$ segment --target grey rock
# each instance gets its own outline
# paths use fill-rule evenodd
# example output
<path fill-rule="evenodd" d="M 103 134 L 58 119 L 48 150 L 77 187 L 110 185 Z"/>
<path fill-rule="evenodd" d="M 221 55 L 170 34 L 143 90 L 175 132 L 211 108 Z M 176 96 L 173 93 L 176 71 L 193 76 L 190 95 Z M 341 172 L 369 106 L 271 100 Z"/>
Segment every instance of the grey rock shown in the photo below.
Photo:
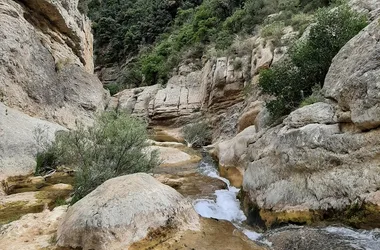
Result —
<path fill-rule="evenodd" d="M 126 249 L 133 243 L 145 238 L 149 232 L 158 229 L 168 227 L 176 228 L 176 230 L 199 230 L 199 217 L 188 200 L 172 188 L 161 183 L 151 176 L 147 174 L 140 173 L 115 178 L 107 181 L 74 205 L 70 207 L 60 226 L 57 233 L 58 245 L 68 247 L 99 250 L 106 249 Z"/>
<path fill-rule="evenodd" d="M 284 120 L 284 124 L 290 127 L 295 128 L 302 127 L 308 124 L 316 123 L 321 124 L 329 124 L 336 123 L 335 114 L 335 108 L 331 105 L 326 103 L 318 102 L 298 109 L 293 112 Z"/>
<path fill-rule="evenodd" d="M 343 236 L 336 234 L 329 233 L 328 231 L 321 229 L 310 228 L 306 227 L 289 226 L 279 229 L 275 230 L 265 234 L 264 236 L 266 240 L 272 243 L 272 250 L 288 250 L 292 249 L 301 250 L 332 250 L 330 249 L 339 250 L 353 250 L 358 248 L 353 247 L 348 239 Z M 352 240 L 352 243 L 355 243 L 355 240 Z"/>
<path fill-rule="evenodd" d="M 380 12 L 380 2 L 376 0 L 350 0 L 348 3 L 353 9 L 362 13 L 368 14 L 371 19 L 374 19 L 379 16 Z"/>
<path fill-rule="evenodd" d="M 36 165 L 36 156 L 37 152 L 43 150 L 45 146 L 55 139 L 55 132 L 62 130 L 65 130 L 65 128 L 56 124 L 31 117 L 21 112 L 6 106 L 0 102 L 0 180 L 4 179 L 9 176 L 20 175 L 24 175 L 33 171 Z"/>
<path fill-rule="evenodd" d="M 76 8 L 77 0 L 63 2 L 50 0 L 34 1 L 26 1 L 26 6 L 10 0 L 4 0 L 0 6 L 0 99 L 10 107 L 18 109 L 32 116 L 42 117 L 68 127 L 74 127 L 76 119 L 84 117 L 83 122 L 88 123 L 93 114 L 103 109 L 106 96 L 101 83 L 92 73 L 92 36 L 89 21 L 80 14 Z"/>
<path fill-rule="evenodd" d="M 374 192 L 380 184 L 380 170 L 377 166 L 378 162 L 376 155 L 380 148 L 380 142 L 378 138 L 380 131 L 376 130 L 366 133 L 341 133 L 338 124 L 329 125 L 321 124 L 310 124 L 300 128 L 292 129 L 282 125 L 263 131 L 250 141 L 249 152 L 249 163 L 244 176 L 244 188 L 250 195 L 253 202 L 263 208 L 272 209 L 276 211 L 291 210 L 297 207 L 297 210 L 320 209 L 343 209 L 363 194 Z"/>
<path fill-rule="evenodd" d="M 380 55 L 380 43 L 378 42 L 380 38 L 379 25 L 380 19 L 377 19 L 346 44 L 336 56 L 333 60 L 332 64 L 328 73 L 326 79 L 323 89 L 326 97 L 335 100 L 342 111 L 351 111 L 351 121 L 359 128 L 363 130 L 373 129 L 380 125 L 380 97 L 378 93 L 380 92 L 380 62 L 378 59 Z"/>

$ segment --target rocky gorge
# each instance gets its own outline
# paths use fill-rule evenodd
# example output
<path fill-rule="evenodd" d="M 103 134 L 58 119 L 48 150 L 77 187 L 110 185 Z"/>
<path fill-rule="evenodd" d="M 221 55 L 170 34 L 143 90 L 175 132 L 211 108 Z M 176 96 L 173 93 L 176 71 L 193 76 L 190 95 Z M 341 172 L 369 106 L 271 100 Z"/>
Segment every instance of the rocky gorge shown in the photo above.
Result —
<path fill-rule="evenodd" d="M 269 68 L 286 57 L 287 41 L 297 32 L 286 26 L 281 49 L 274 42 L 257 35 L 246 40 L 244 49 L 232 56 L 214 57 L 180 64 L 167 83 L 124 90 L 111 97 L 94 73 L 91 25 L 89 19 L 77 10 L 78 0 L 53 0 L 27 1 L 3 0 L 0 4 L 0 190 L 0 245 L 6 249 L 272 249 L 361 249 L 380 250 L 380 201 L 379 132 L 380 118 L 378 88 L 380 83 L 379 46 L 380 33 L 379 4 L 375 1 L 349 1 L 353 7 L 370 15 L 370 24 L 344 46 L 333 60 L 321 91 L 323 99 L 295 110 L 279 122 L 271 124 L 265 102 L 268 97 L 262 94 L 258 85 L 258 75 L 261 70 Z M 73 190 L 73 169 L 62 166 L 53 173 L 42 176 L 31 176 L 36 164 L 36 156 L 46 145 L 53 141 L 58 131 L 72 130 L 78 122 L 90 127 L 95 116 L 105 110 L 125 113 L 141 118 L 147 122 L 152 131 L 149 147 L 159 152 L 161 163 L 150 173 L 139 173 L 117 177 L 106 181 L 74 205 L 66 205 Z M 212 143 L 201 151 L 188 148 L 183 143 L 182 126 L 204 120 L 212 126 Z M 101 79 L 107 81 L 105 71 L 110 69 L 103 69 Z"/>

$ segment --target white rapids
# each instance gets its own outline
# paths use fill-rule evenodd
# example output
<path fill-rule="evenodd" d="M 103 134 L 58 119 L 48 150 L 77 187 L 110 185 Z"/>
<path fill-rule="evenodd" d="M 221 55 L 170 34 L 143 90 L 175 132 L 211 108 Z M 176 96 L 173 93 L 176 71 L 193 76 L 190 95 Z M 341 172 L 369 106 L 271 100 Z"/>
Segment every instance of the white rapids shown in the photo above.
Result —
<path fill-rule="evenodd" d="M 323 229 L 330 233 L 338 235 L 344 237 L 346 242 L 347 242 L 353 247 L 356 249 L 365 250 L 380 250 L 380 229 L 368 230 L 355 230 L 343 227 L 334 227 L 330 226 Z"/>
<path fill-rule="evenodd" d="M 197 213 L 203 217 L 212 218 L 230 221 L 250 239 L 254 241 L 258 241 L 271 247 L 271 243 L 264 239 L 262 234 L 256 232 L 248 229 L 243 226 L 243 222 L 247 219 L 240 207 L 240 201 L 236 198 L 237 194 L 240 190 L 230 185 L 230 182 L 226 179 L 220 176 L 216 168 L 211 164 L 202 161 L 199 167 L 199 171 L 204 175 L 222 180 L 227 184 L 228 189 L 215 191 L 216 200 L 206 199 L 198 199 L 194 201 L 194 206 Z M 343 227 L 327 227 L 320 230 L 324 230 L 331 234 L 335 234 L 344 237 L 349 244 L 356 249 L 361 250 L 380 250 L 380 229 L 370 230 L 355 230 Z"/>
<path fill-rule="evenodd" d="M 263 235 L 256 232 L 246 229 L 242 227 L 242 223 L 247 219 L 240 207 L 240 202 L 236 197 L 240 189 L 231 186 L 229 180 L 221 177 L 215 167 L 207 163 L 202 161 L 200 164 L 199 169 L 201 173 L 207 176 L 219 179 L 226 183 L 229 189 L 223 190 L 216 190 L 215 192 L 216 200 L 206 199 L 198 199 L 194 201 L 194 206 L 197 213 L 203 217 L 212 218 L 230 221 L 247 236 L 250 240 L 257 240 Z"/>

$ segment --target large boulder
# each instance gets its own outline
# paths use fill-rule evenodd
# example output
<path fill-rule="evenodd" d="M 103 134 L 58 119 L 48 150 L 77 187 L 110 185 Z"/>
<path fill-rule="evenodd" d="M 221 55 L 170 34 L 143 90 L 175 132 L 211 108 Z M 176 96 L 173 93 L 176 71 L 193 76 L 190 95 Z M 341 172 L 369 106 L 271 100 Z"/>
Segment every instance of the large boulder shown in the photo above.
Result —
<path fill-rule="evenodd" d="M 65 128 L 59 125 L 46 121 L 31 117 L 17 110 L 8 107 L 0 102 L 0 181 L 8 176 L 27 174 L 35 168 L 36 162 L 36 153 L 41 150 L 55 138 L 55 133 L 61 130 L 65 130 Z"/>
<path fill-rule="evenodd" d="M 3 0 L 0 7 L 0 101 L 6 103 L 9 107 L 18 109 L 32 116 L 42 117 L 68 127 L 74 127 L 76 118 L 90 124 L 92 115 L 96 112 L 103 109 L 105 94 L 100 81 L 93 75 L 92 50 L 92 37 L 89 20 L 79 13 L 76 8 L 77 0 L 65 1 L 41 0 L 21 1 L 25 4 L 10 0 Z"/>
<path fill-rule="evenodd" d="M 366 130 L 375 128 L 380 125 L 380 96 L 378 95 L 380 87 L 380 62 L 378 59 L 380 55 L 380 45 L 378 41 L 380 39 L 379 24 L 380 19 L 377 19 L 356 36 L 348 42 L 334 58 L 326 79 L 323 89 L 326 97 L 335 100 L 342 111 L 351 111 L 351 120 L 359 129 Z"/>
<path fill-rule="evenodd" d="M 309 124 L 303 127 L 294 129 L 283 125 L 278 126 L 257 134 L 257 136 L 249 142 L 249 163 L 246 169 L 243 182 L 243 188 L 246 192 L 245 200 L 250 204 L 245 209 L 258 207 L 260 211 L 260 216 L 267 226 L 284 222 L 292 222 L 311 223 L 318 220 L 331 218 L 331 211 L 345 211 L 353 205 L 366 203 L 367 197 L 375 192 L 380 186 L 380 176 L 379 161 L 377 155 L 380 150 L 379 129 L 365 133 L 342 133 L 339 124 Z M 363 212 L 363 217 L 358 220 L 347 215 L 342 221 L 356 226 L 375 227 L 380 225 L 380 221 L 371 219 L 369 213 Z M 359 205 L 358 210 L 369 208 Z M 369 201 L 369 206 L 378 206 Z"/>
<path fill-rule="evenodd" d="M 193 208 L 190 202 L 175 190 L 161 183 L 149 175 L 140 173 L 115 178 L 107 181 L 74 205 L 70 207 L 67 213 L 58 229 L 57 236 L 59 246 L 88 249 L 126 249 L 133 243 L 143 239 L 150 233 L 153 238 L 155 230 L 159 230 L 167 228 L 174 228 L 177 230 L 199 230 L 199 217 Z"/>
<path fill-rule="evenodd" d="M 335 109 L 332 105 L 325 103 L 319 102 L 314 104 L 303 107 L 293 112 L 284 120 L 284 124 L 290 127 L 295 128 L 302 127 L 306 125 L 314 123 L 323 124 L 331 124 L 336 123 L 335 113 Z"/>

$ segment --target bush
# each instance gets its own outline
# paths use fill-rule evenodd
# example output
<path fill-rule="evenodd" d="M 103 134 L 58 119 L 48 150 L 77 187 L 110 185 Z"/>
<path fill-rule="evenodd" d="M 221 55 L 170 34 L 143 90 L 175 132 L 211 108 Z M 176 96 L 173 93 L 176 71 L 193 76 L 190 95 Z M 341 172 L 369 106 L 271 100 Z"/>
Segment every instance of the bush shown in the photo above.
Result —
<path fill-rule="evenodd" d="M 315 86 L 312 90 L 312 94 L 308 97 L 307 97 L 301 102 L 300 107 L 302 107 L 313 104 L 319 102 L 323 102 L 324 100 L 323 93 L 322 95 L 321 88 L 319 86 Z"/>
<path fill-rule="evenodd" d="M 187 125 L 183 128 L 182 133 L 183 131 L 184 138 L 187 143 L 188 147 L 200 147 L 205 145 L 211 141 L 211 131 L 207 124 L 203 122 L 199 122 L 201 123 L 196 123 Z"/>
<path fill-rule="evenodd" d="M 156 151 L 147 154 L 147 136 L 145 124 L 138 120 L 127 115 L 107 112 L 97 118 L 93 126 L 87 128 L 80 126 L 75 130 L 68 132 L 58 134 L 49 151 L 54 153 L 58 163 L 62 165 L 72 166 L 75 170 L 75 181 L 73 202 L 77 201 L 89 193 L 106 180 L 122 175 L 148 171 L 158 165 L 158 159 Z"/>
<path fill-rule="evenodd" d="M 272 95 L 275 98 L 267 103 L 267 107 L 272 115 L 273 119 L 279 118 L 297 108 L 302 100 L 312 94 L 312 90 L 314 86 L 318 86 L 322 87 L 326 75 L 331 64 L 333 58 L 348 41 L 367 25 L 367 21 L 365 17 L 351 10 L 346 6 L 342 6 L 331 10 L 325 9 L 319 11 L 316 17 L 317 23 L 311 29 L 308 39 L 297 43 L 291 48 L 289 53 L 290 59 L 282 62 L 271 69 L 261 72 L 259 83 L 264 93 Z"/>

